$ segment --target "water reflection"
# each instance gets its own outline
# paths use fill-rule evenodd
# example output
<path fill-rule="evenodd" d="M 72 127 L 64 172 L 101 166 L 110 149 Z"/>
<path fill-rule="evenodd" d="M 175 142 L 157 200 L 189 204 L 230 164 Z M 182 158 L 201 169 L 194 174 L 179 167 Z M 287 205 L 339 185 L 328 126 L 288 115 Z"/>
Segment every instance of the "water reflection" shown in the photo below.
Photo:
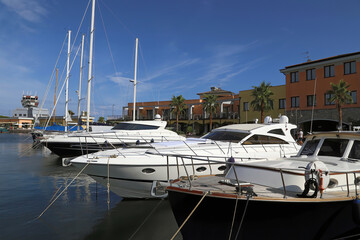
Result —
<path fill-rule="evenodd" d="M 93 231 L 83 239 L 91 240 L 94 239 L 131 239 L 135 240 L 146 239 L 170 239 L 177 230 L 178 228 L 177 224 L 171 210 L 170 204 L 168 200 L 151 200 L 124 200 L 117 204 L 107 215 L 104 220 L 100 223 L 93 227 Z M 174 239 L 182 239 L 181 234 L 180 234 Z"/>
<path fill-rule="evenodd" d="M 43 147 L 33 148 L 31 138 L 23 134 L 0 134 L 0 239 L 130 239 L 170 239 L 178 228 L 167 200 L 123 200 L 115 194 L 110 194 L 110 200 L 109 211 L 107 201 L 108 195 L 106 189 L 85 174 L 81 174 L 45 213 L 40 219 L 34 220 L 64 188 L 80 171 L 74 167 L 63 167 L 61 159 Z"/>

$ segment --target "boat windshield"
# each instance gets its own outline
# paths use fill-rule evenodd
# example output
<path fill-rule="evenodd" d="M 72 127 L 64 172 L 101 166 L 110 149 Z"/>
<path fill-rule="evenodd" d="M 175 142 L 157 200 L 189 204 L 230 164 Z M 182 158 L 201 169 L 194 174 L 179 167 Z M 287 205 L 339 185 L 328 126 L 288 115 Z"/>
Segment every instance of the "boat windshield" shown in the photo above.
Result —
<path fill-rule="evenodd" d="M 349 141 L 348 139 L 325 139 L 319 151 L 318 155 L 321 156 L 325 156 L 342 157 Z"/>
<path fill-rule="evenodd" d="M 202 138 L 207 139 L 215 140 L 219 141 L 236 142 L 236 143 L 241 141 L 244 138 L 249 135 L 249 133 L 245 133 L 232 131 L 223 131 L 217 130 L 219 131 L 213 131 L 209 133 L 202 137 Z"/>
<path fill-rule="evenodd" d="M 310 140 L 306 142 L 301 152 L 300 151 L 300 155 L 306 155 L 308 156 L 313 155 L 316 149 L 316 148 L 320 141 L 321 140 L 317 139 L 315 140 Z"/>
<path fill-rule="evenodd" d="M 243 143 L 244 145 L 257 144 L 289 144 L 289 143 L 281 139 L 275 137 L 263 135 L 253 135 Z"/>
<path fill-rule="evenodd" d="M 355 140 L 354 142 L 351 150 L 348 157 L 352 159 L 355 159 L 360 160 L 360 141 Z"/>
<path fill-rule="evenodd" d="M 160 126 L 148 125 L 144 124 L 128 123 L 120 123 L 116 125 L 111 129 L 114 130 L 152 130 L 160 128 L 158 127 Z"/>

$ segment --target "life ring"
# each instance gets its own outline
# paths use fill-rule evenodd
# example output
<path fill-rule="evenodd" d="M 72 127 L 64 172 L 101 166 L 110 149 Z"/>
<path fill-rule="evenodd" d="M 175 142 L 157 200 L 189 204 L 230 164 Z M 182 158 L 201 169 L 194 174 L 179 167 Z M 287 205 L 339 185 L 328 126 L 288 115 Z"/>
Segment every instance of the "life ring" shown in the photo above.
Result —
<path fill-rule="evenodd" d="M 308 193 L 309 189 L 305 189 L 308 187 L 312 190 L 319 190 L 322 195 L 323 192 L 328 186 L 330 182 L 330 178 L 329 171 L 325 163 L 321 161 L 315 161 L 307 164 L 305 172 L 305 188 L 304 192 L 307 190 Z M 312 179 L 316 180 L 316 186 L 314 187 L 314 184 L 308 184 L 312 181 L 309 180 Z M 318 189 L 312 189 L 313 188 L 317 188 Z"/>

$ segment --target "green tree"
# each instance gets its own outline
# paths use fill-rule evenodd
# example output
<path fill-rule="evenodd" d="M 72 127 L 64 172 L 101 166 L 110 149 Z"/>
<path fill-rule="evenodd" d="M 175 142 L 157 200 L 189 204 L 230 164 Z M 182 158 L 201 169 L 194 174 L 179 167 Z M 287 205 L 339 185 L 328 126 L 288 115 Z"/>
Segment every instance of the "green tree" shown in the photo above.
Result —
<path fill-rule="evenodd" d="M 264 121 L 264 112 L 273 109 L 272 103 L 270 102 L 274 100 L 270 96 L 274 95 L 270 88 L 272 88 L 271 87 L 270 83 L 265 83 L 265 81 L 263 81 L 258 87 L 253 85 L 253 89 L 251 95 L 254 99 L 251 103 L 251 105 L 255 111 L 260 111 L 261 123 L 265 122 Z"/>
<path fill-rule="evenodd" d="M 176 97 L 173 95 L 170 106 L 171 106 L 171 112 L 175 113 L 176 115 L 176 131 L 178 131 L 178 127 L 179 117 L 181 113 L 185 111 L 187 106 L 186 107 L 185 100 L 182 95 L 180 95 Z"/>
<path fill-rule="evenodd" d="M 213 113 L 216 113 L 217 109 L 217 108 L 219 105 L 219 103 L 217 101 L 217 95 L 209 94 L 205 94 L 203 98 L 203 108 L 208 114 L 209 112 L 210 128 L 210 132 L 212 129 L 212 119 Z"/>
<path fill-rule="evenodd" d="M 101 117 L 98 118 L 98 123 L 105 123 L 105 118 L 101 116 Z"/>
<path fill-rule="evenodd" d="M 342 78 L 338 84 L 330 83 L 331 89 L 326 92 L 332 96 L 327 100 L 330 102 L 335 102 L 338 111 L 339 127 L 341 131 L 342 129 L 342 108 L 345 103 L 351 103 L 354 101 L 353 100 L 348 89 L 350 85 L 348 85 Z"/>

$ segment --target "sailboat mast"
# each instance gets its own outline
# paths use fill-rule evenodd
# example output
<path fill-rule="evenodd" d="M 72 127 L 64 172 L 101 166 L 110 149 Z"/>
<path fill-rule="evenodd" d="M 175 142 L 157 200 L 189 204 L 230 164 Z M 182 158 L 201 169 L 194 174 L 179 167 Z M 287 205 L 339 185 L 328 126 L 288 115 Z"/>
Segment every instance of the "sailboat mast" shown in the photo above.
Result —
<path fill-rule="evenodd" d="M 89 61 L 88 77 L 87 92 L 87 127 L 86 131 L 89 132 L 89 125 L 90 107 L 90 99 L 91 89 L 92 71 L 92 64 L 93 46 L 93 41 L 94 27 L 95 9 L 95 0 L 93 0 L 92 3 L 92 12 L 91 23 L 90 42 Z"/>
<path fill-rule="evenodd" d="M 65 132 L 67 132 L 68 128 L 68 93 L 69 78 L 70 74 L 70 53 L 71 35 L 71 30 L 69 30 L 68 33 L 68 44 L 67 61 L 67 70 L 66 81 L 65 98 Z"/>
<path fill-rule="evenodd" d="M 81 50 L 80 68 L 79 82 L 78 97 L 78 125 L 77 129 L 79 132 L 80 128 L 80 124 L 81 112 L 80 106 L 81 108 L 81 90 L 82 78 L 83 60 L 84 42 L 85 34 L 82 35 Z"/>
<path fill-rule="evenodd" d="M 134 92 L 133 96 L 134 94 L 133 101 L 133 121 L 135 121 L 136 113 L 136 93 L 137 77 L 137 66 L 138 44 L 138 38 L 136 38 L 135 56 L 135 62 L 134 79 Z"/>
<path fill-rule="evenodd" d="M 57 85 L 58 77 L 58 67 L 56 70 L 56 79 L 55 88 L 54 103 L 53 119 L 53 123 L 55 123 L 55 116 L 56 102 Z"/>

